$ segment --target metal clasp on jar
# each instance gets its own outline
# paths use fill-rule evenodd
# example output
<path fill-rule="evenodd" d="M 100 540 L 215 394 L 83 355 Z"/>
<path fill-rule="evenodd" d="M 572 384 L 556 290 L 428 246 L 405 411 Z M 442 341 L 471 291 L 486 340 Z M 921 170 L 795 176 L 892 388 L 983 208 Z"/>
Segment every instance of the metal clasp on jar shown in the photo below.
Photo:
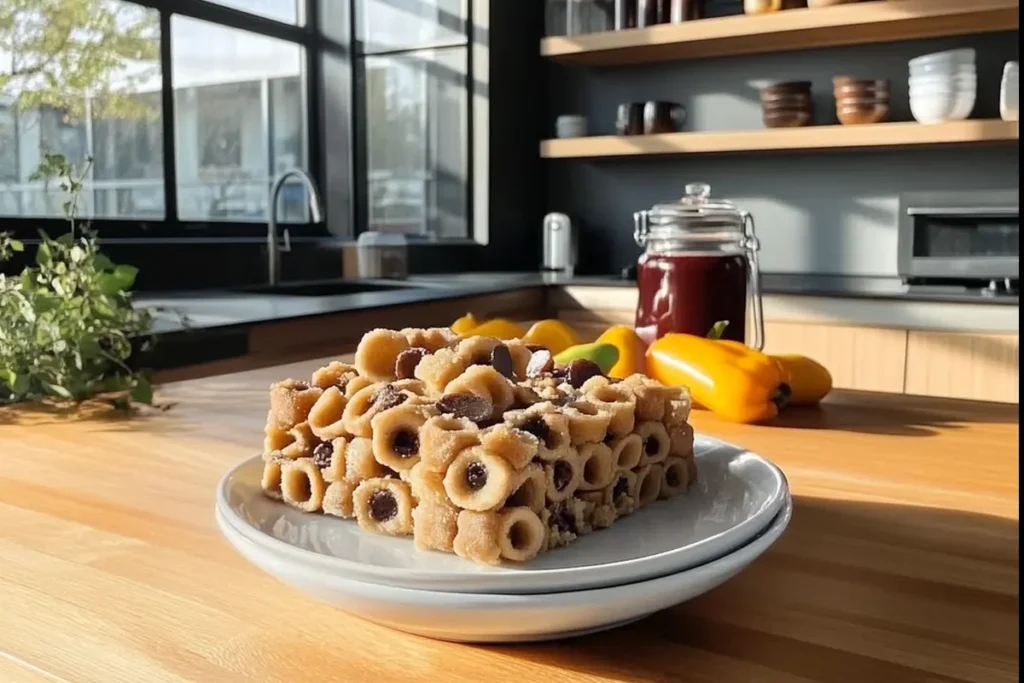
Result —
<path fill-rule="evenodd" d="M 750 276 L 753 319 L 754 317 L 754 338 L 751 346 L 758 351 L 762 351 L 765 343 L 765 337 L 760 273 L 758 255 L 760 244 L 755 231 L 754 220 L 751 214 L 746 211 L 742 212 L 745 236 L 742 245 L 748 256 L 748 261 L 750 265 Z"/>
<path fill-rule="evenodd" d="M 634 222 L 634 239 L 637 245 L 643 247 L 646 243 L 649 230 L 649 212 L 646 210 L 638 211 L 633 214 Z"/>

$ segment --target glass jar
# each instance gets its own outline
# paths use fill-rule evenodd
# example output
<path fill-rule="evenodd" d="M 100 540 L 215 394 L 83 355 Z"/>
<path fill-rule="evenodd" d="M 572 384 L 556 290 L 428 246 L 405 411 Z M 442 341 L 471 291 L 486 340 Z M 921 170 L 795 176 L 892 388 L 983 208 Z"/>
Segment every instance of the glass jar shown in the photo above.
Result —
<path fill-rule="evenodd" d="M 615 14 L 614 0 L 569 0 L 567 26 L 567 35 L 573 36 L 613 30 Z"/>
<path fill-rule="evenodd" d="M 746 314 L 749 288 L 755 327 L 751 346 L 759 350 L 764 346 L 764 329 L 757 253 L 759 249 L 752 216 L 731 203 L 710 198 L 710 186 L 702 182 L 686 185 L 686 195 L 678 202 L 664 203 L 634 214 L 636 243 L 645 249 L 638 262 L 637 277 L 639 295 L 635 325 L 637 333 L 649 344 L 670 331 L 705 336 L 718 321 L 728 321 L 722 337 L 743 343 L 746 339 Z"/>

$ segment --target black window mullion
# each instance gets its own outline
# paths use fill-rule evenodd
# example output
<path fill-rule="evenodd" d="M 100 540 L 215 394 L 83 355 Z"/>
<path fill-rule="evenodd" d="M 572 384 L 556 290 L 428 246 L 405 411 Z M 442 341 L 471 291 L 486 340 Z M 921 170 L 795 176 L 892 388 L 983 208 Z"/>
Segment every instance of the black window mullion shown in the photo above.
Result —
<path fill-rule="evenodd" d="M 322 120 L 321 113 L 324 106 L 324 90 L 322 82 L 321 53 L 319 41 L 315 41 L 305 49 L 305 71 L 302 87 L 306 110 L 306 124 L 305 147 L 307 168 L 322 196 L 327 193 L 326 180 L 326 169 L 324 160 Z M 304 0 L 305 20 L 306 28 L 311 35 L 315 37 L 321 34 L 318 0 Z"/>
<path fill-rule="evenodd" d="M 308 30 L 308 13 L 307 17 L 307 27 L 283 22 L 203 0 L 128 0 L 132 3 L 159 10 L 163 14 L 173 13 L 235 29 L 301 44 L 308 47 L 315 43 L 315 32 Z"/>
<path fill-rule="evenodd" d="M 354 222 L 352 236 L 357 237 L 359 233 L 370 229 L 369 223 L 370 189 L 368 184 L 369 178 L 366 114 L 366 91 L 367 83 L 365 63 L 366 57 L 354 50 L 351 57 L 352 75 L 350 96 L 351 106 L 351 135 L 353 191 L 352 196 Z M 357 0 L 349 0 L 350 20 L 350 45 L 357 46 Z"/>
<path fill-rule="evenodd" d="M 172 72 L 172 52 L 171 13 L 167 11 L 160 11 L 160 32 L 162 120 L 163 161 L 164 183 L 165 220 L 175 225 L 178 220 L 175 129 L 174 96 Z"/>

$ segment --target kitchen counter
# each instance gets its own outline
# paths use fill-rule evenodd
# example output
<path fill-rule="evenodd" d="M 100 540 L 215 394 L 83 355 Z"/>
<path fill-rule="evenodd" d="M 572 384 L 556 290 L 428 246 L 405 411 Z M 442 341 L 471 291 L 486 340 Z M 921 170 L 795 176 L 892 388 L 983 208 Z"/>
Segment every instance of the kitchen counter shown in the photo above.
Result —
<path fill-rule="evenodd" d="M 709 594 L 611 632 L 556 643 L 477 647 L 430 641 L 377 627 L 310 599 L 253 569 L 220 538 L 212 514 L 215 485 L 224 471 L 259 448 L 266 408 L 266 387 L 276 378 L 308 375 L 322 360 L 166 385 L 157 396 L 168 407 L 127 420 L 101 412 L 75 418 L 27 408 L 0 408 L 0 601 L 0 681 L 280 683 L 321 680 L 467 683 L 545 681 L 721 681 L 860 683 L 867 681 L 998 683 L 1017 680 L 1019 649 L 1018 415 L 1016 406 L 837 392 L 821 408 L 795 412 L 772 426 L 731 425 L 696 411 L 696 429 L 755 450 L 783 467 L 795 497 L 793 523 L 777 545 L 739 576 Z"/>

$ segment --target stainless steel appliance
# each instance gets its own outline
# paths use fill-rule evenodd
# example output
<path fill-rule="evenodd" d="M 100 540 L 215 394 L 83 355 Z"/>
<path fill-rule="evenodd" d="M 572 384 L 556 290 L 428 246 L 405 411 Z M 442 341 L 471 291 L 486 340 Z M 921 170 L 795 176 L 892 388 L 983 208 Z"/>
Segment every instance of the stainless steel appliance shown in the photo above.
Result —
<path fill-rule="evenodd" d="M 954 287 L 979 290 L 982 294 L 997 295 L 1004 294 L 1017 295 L 1019 283 L 1019 189 L 1000 190 L 954 191 L 911 193 L 900 196 L 900 217 L 898 237 L 898 271 L 904 282 L 913 287 Z"/>
<path fill-rule="evenodd" d="M 554 271 L 572 274 L 577 262 L 577 245 L 576 228 L 569 216 L 563 213 L 549 213 L 543 219 L 543 256 L 542 269 L 549 271 Z"/>

